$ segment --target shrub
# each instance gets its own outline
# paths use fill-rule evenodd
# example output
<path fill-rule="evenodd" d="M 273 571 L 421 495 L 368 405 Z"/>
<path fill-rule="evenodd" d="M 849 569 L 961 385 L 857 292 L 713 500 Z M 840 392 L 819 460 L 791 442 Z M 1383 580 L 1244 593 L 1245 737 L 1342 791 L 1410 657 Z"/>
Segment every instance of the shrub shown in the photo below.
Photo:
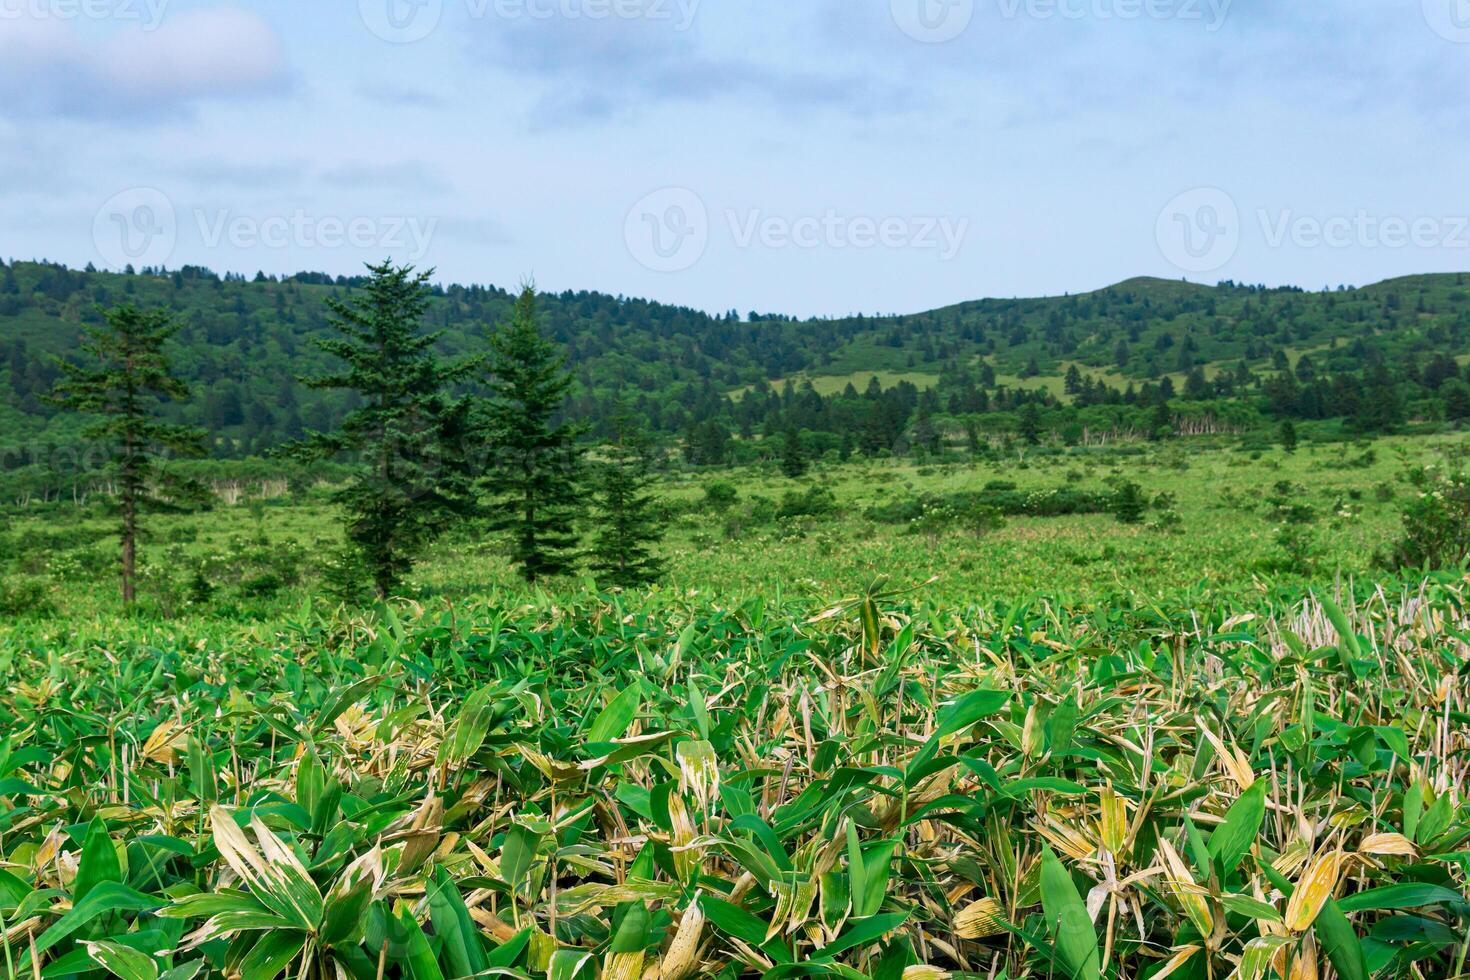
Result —
<path fill-rule="evenodd" d="M 16 578 L 0 578 L 0 617 L 17 618 L 28 615 L 47 615 L 55 611 L 45 582 L 32 578 L 14 577 Z"/>
<path fill-rule="evenodd" d="M 1158 511 L 1154 520 L 1149 523 L 1149 529 L 1166 533 L 1180 533 L 1183 529 L 1183 519 L 1174 509 L 1165 508 Z"/>
<path fill-rule="evenodd" d="M 1419 471 L 1411 476 L 1411 482 L 1417 491 L 1400 507 L 1404 536 L 1384 562 L 1393 567 L 1442 569 L 1461 564 L 1470 554 L 1470 477 L 1463 473 L 1434 476 L 1428 471 Z"/>
<path fill-rule="evenodd" d="M 706 506 L 716 511 L 723 512 L 734 506 L 738 499 L 738 491 L 734 485 L 725 481 L 718 481 L 708 485 L 705 489 L 703 501 Z"/>
<path fill-rule="evenodd" d="M 1303 524 L 1289 524 L 1281 524 L 1274 532 L 1274 539 L 1279 551 L 1278 555 L 1265 563 L 1268 570 L 1305 575 L 1310 573 L 1314 567 L 1317 548 L 1315 536 L 1310 526 Z"/>
<path fill-rule="evenodd" d="M 784 495 L 775 515 L 777 519 L 782 521 L 797 518 L 825 518 L 837 512 L 837 502 L 835 496 L 829 489 L 813 486 L 804 491 L 787 491 Z"/>
<path fill-rule="evenodd" d="M 884 524 L 910 524 L 923 516 L 926 510 L 936 507 L 944 507 L 957 514 L 967 513 L 978 507 L 1006 516 L 1050 517 L 1110 512 L 1114 495 L 1109 493 L 1066 488 L 1058 488 L 1024 492 L 1015 490 L 1013 484 L 1006 484 L 1010 489 L 959 492 L 945 495 L 924 494 L 871 507 L 864 513 L 871 521 Z"/>
<path fill-rule="evenodd" d="M 1148 505 L 1141 488 L 1137 483 L 1125 482 L 1120 486 L 1113 499 L 1112 512 L 1119 523 L 1129 525 L 1142 524 Z"/>
<path fill-rule="evenodd" d="M 925 502 L 922 511 L 909 525 L 909 533 L 921 534 L 934 541 L 944 534 L 955 531 L 965 531 L 979 536 L 1005 527 L 1004 517 L 994 507 L 972 500 L 957 503 L 951 500 L 932 498 Z"/>

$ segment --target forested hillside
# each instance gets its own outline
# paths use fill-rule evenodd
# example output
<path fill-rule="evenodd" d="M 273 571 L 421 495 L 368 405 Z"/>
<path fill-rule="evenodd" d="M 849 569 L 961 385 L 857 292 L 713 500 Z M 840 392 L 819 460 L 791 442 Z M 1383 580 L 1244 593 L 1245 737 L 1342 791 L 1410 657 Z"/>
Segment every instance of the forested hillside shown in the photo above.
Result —
<path fill-rule="evenodd" d="M 620 394 L 653 432 L 683 445 L 692 462 L 722 463 L 745 438 L 797 429 L 816 451 L 935 451 L 1003 436 L 1076 440 L 1100 433 L 1149 437 L 1198 425 L 1246 430 L 1287 418 L 1343 421 L 1344 427 L 1383 432 L 1413 419 L 1455 419 L 1470 415 L 1470 396 L 1461 362 L 1470 351 L 1470 279 L 1464 274 L 1404 278 L 1364 288 L 1320 292 L 1137 279 L 1090 294 L 1046 299 L 984 300 L 910 316 L 799 320 L 777 315 L 704 312 L 591 292 L 545 295 L 543 329 L 568 351 L 576 382 L 571 411 L 598 426 Z M 310 390 L 295 380 L 331 366 L 313 341 L 329 332 L 326 299 L 345 295 L 361 281 L 307 273 L 284 280 L 222 276 L 201 268 L 116 274 L 19 261 L 0 268 L 0 445 L 8 471 L 41 462 L 54 447 L 74 442 L 80 425 L 44 400 L 58 374 L 56 359 L 74 352 L 82 326 L 97 321 L 97 307 L 126 302 L 175 310 L 183 324 L 174 358 L 196 396 L 175 409 L 175 420 L 205 426 L 221 459 L 255 455 L 309 430 L 330 430 L 350 407 L 341 394 Z M 509 312 L 513 295 L 499 286 L 448 286 L 436 288 L 429 323 L 448 355 L 476 351 Z"/>

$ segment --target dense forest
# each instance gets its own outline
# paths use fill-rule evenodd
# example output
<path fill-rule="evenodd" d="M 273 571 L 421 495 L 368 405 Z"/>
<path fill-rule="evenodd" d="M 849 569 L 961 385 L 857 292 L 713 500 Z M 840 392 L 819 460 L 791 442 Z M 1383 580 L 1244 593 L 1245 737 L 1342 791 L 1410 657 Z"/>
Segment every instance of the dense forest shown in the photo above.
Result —
<path fill-rule="evenodd" d="M 1364 288 L 1323 291 L 1136 279 L 1090 294 L 1041 299 L 984 300 L 914 315 L 799 320 L 781 315 L 729 312 L 722 315 L 589 291 L 541 295 L 542 329 L 568 353 L 574 381 L 567 411 L 600 439 L 620 403 L 650 432 L 697 464 L 720 464 L 768 443 L 760 437 L 797 431 L 811 453 L 924 453 L 979 448 L 999 440 L 1146 438 L 1199 431 L 1267 431 L 1286 419 L 1333 422 L 1345 431 L 1383 432 L 1413 421 L 1470 418 L 1470 386 L 1462 363 L 1470 352 L 1470 278 L 1453 274 L 1399 279 Z M 323 370 L 330 360 L 313 341 L 328 331 L 328 301 L 350 296 L 363 280 L 307 272 L 290 277 L 222 275 L 197 267 L 107 273 L 40 262 L 0 263 L 0 469 L 10 473 L 55 469 L 57 448 L 77 445 L 81 425 L 45 399 L 99 308 L 124 302 L 174 312 L 181 324 L 172 357 L 195 396 L 172 409 L 172 422 L 203 427 L 217 459 L 251 458 L 313 431 L 331 431 L 353 407 L 351 394 L 311 389 L 298 379 Z M 475 352 L 511 313 L 515 292 L 495 286 L 436 285 L 426 319 L 446 357 Z"/>

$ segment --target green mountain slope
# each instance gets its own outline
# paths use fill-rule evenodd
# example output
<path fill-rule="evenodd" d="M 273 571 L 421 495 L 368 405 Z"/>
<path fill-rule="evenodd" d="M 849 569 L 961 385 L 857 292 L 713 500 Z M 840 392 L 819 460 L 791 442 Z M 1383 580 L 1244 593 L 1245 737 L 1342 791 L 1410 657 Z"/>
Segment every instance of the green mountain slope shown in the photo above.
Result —
<path fill-rule="evenodd" d="M 951 419 L 1015 412 L 1031 399 L 1047 410 L 1071 405 L 1140 405 L 1181 393 L 1196 399 L 1233 399 L 1303 417 L 1323 417 L 1320 393 L 1302 410 L 1266 384 L 1273 376 L 1311 385 L 1385 366 L 1392 376 L 1375 383 L 1423 385 L 1422 372 L 1433 366 L 1432 393 L 1448 380 L 1446 363 L 1470 354 L 1470 274 L 1413 276 L 1358 289 L 1323 292 L 1135 279 L 1092 293 L 1040 299 L 987 299 L 908 316 L 803 320 L 754 314 L 714 316 L 695 310 L 597 293 L 569 292 L 544 297 L 545 327 L 567 349 L 578 382 L 572 412 L 593 420 L 606 416 L 611 399 L 623 392 L 655 432 L 684 435 L 712 423 L 748 433 L 789 426 L 839 435 L 886 414 L 880 441 L 912 424 L 916 414 Z M 195 267 L 164 274 L 119 275 L 33 262 L 0 267 L 0 445 L 63 444 L 74 439 L 77 425 L 41 400 L 56 375 L 54 359 L 74 351 L 81 326 L 96 319 L 95 306 L 127 302 L 174 309 L 184 322 L 175 357 L 198 397 L 176 411 L 180 420 L 209 427 L 221 457 L 254 454 L 309 429 L 330 428 L 348 407 L 340 395 L 310 391 L 294 380 L 329 366 L 312 340 L 329 331 L 325 301 L 352 288 L 352 281 L 308 273 L 283 281 L 218 276 Z M 449 354 L 475 349 L 509 310 L 511 295 L 501 288 L 448 286 L 436 291 L 431 324 Z M 900 403 L 856 415 L 839 410 L 864 390 L 875 406 L 882 388 Z"/>

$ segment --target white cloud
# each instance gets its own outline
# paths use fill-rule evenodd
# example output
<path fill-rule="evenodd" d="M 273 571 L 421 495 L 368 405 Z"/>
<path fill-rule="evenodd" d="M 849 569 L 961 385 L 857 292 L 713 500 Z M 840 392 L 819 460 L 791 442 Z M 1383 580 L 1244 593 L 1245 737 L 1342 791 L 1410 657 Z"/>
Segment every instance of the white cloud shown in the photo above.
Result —
<path fill-rule="evenodd" d="M 133 26 L 115 28 L 99 39 L 82 23 L 57 19 L 18 18 L 0 24 L 0 112 L 21 116 L 55 115 L 88 118 L 170 116 L 203 100 L 277 93 L 289 88 L 291 76 L 283 45 L 271 27 L 257 14 L 232 8 L 214 8 L 167 16 L 155 31 Z"/>

